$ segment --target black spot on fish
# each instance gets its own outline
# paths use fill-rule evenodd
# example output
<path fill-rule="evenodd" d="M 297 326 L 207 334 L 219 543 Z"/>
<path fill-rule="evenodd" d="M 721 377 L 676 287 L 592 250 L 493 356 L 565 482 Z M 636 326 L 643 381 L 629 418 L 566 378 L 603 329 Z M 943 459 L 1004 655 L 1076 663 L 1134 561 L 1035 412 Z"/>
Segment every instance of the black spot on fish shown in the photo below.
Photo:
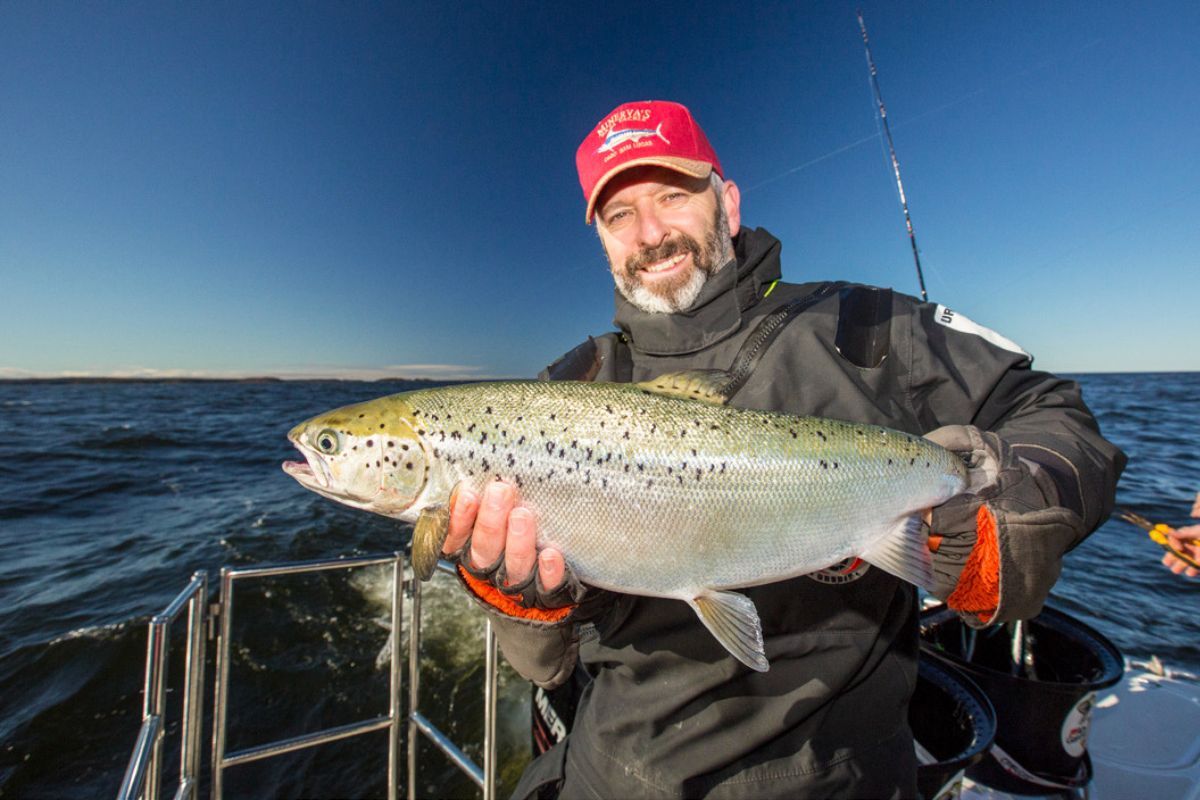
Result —
<path fill-rule="evenodd" d="M 552 442 L 546 442 L 545 446 L 547 453 L 551 455 L 553 454 L 556 445 Z"/>
<path fill-rule="evenodd" d="M 517 442 L 518 445 L 523 445 L 526 439 L 527 438 L 523 435 L 522 435 Z"/>
<path fill-rule="evenodd" d="M 487 442 L 488 433 L 484 432 L 483 432 L 481 436 L 480 443 L 482 444 Z"/>
<path fill-rule="evenodd" d="M 389 440 L 387 443 L 387 445 L 389 448 L 393 448 L 395 443 L 394 442 Z"/>
<path fill-rule="evenodd" d="M 684 482 L 684 479 L 682 475 L 678 475 L 680 476 L 677 476 L 678 483 L 682 486 Z"/>
<path fill-rule="evenodd" d="M 485 473 L 490 470 L 490 466 L 488 461 L 485 457 L 481 463 L 482 469 Z"/>
<path fill-rule="evenodd" d="M 487 414 L 492 414 L 493 412 L 493 407 L 491 406 L 487 406 L 485 410 L 486 415 Z"/>
<path fill-rule="evenodd" d="M 365 443 L 367 447 L 373 447 L 373 440 L 368 439 Z"/>
<path fill-rule="evenodd" d="M 550 420 L 553 421 L 556 419 L 556 415 L 555 413 L 551 413 L 549 417 Z"/>
<path fill-rule="evenodd" d="M 819 462 L 822 469 L 828 469 L 829 465 L 826 461 L 822 459 Z"/>
<path fill-rule="evenodd" d="M 573 449 L 577 449 L 578 447 L 578 440 L 572 440 L 570 447 Z"/>
<path fill-rule="evenodd" d="M 406 442 L 405 444 L 402 444 L 402 450 L 406 451 L 409 450 L 409 446 Z"/>
<path fill-rule="evenodd" d="M 360 419 L 365 417 L 365 415 L 364 413 L 360 413 L 358 416 Z"/>
<path fill-rule="evenodd" d="M 627 428 L 623 433 L 622 438 L 626 440 L 630 440 L 630 432 Z"/>
<path fill-rule="evenodd" d="M 405 469 L 410 470 L 412 470 L 414 466 L 412 462 L 406 462 L 405 467 Z"/>
<path fill-rule="evenodd" d="M 476 426 L 476 424 L 475 423 L 471 423 L 466 430 L 468 433 L 473 432 Z"/>
<path fill-rule="evenodd" d="M 605 408 L 608 413 L 610 414 L 614 413 L 613 410 L 612 406 L 610 404 L 606 404 Z"/>
<path fill-rule="evenodd" d="M 913 466 L 915 463 L 915 458 L 911 458 L 913 459 L 910 459 L 910 466 Z"/>

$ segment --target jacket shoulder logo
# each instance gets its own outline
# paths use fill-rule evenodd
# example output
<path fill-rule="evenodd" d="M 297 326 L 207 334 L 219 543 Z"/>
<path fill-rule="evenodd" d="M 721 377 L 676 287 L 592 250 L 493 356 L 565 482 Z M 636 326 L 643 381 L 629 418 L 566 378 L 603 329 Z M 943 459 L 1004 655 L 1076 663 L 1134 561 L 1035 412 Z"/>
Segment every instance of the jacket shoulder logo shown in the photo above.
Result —
<path fill-rule="evenodd" d="M 992 330 L 976 323 L 964 315 L 951 309 L 944 305 L 938 304 L 934 313 L 936 323 L 963 333 L 979 336 L 995 346 L 1013 353 L 1021 354 L 1032 361 L 1033 356 L 1011 340 Z"/>

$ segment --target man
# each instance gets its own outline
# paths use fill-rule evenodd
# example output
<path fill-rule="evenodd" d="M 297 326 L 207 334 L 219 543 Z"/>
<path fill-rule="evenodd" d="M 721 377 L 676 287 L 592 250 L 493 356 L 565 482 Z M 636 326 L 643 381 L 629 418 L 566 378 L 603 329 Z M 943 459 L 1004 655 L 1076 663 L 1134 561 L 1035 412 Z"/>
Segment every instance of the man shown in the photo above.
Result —
<path fill-rule="evenodd" d="M 926 435 L 970 459 L 975 491 L 932 510 L 930 542 L 938 584 L 932 588 L 974 626 L 1034 616 L 1058 574 L 1061 557 L 1107 516 L 1124 456 L 1101 437 L 1074 384 L 1030 369 L 1031 357 L 1007 340 L 944 308 L 879 289 L 826 283 L 782 284 L 779 242 L 764 230 L 742 228 L 738 186 L 725 180 L 714 150 L 686 107 L 651 101 L 621 105 L 602 120 L 577 150 L 588 223 L 594 220 L 615 280 L 618 332 L 588 341 L 548 369 L 550 379 L 638 381 L 683 369 L 738 369 L 735 406 L 872 423 Z M 745 590 L 759 610 L 770 671 L 755 673 L 726 653 L 683 602 L 599 591 L 578 585 L 559 551 L 536 549 L 537 517 L 510 485 L 494 482 L 480 496 L 464 491 L 454 499 L 445 553 L 458 561 L 463 584 L 495 615 L 502 651 L 519 672 L 545 688 L 563 684 L 580 662 L 590 675 L 570 736 L 527 769 L 516 796 L 609 797 L 914 797 L 916 758 L 905 714 L 915 682 L 918 644 L 916 590 L 887 573 L 859 562 L 840 564 L 812 575 Z"/>

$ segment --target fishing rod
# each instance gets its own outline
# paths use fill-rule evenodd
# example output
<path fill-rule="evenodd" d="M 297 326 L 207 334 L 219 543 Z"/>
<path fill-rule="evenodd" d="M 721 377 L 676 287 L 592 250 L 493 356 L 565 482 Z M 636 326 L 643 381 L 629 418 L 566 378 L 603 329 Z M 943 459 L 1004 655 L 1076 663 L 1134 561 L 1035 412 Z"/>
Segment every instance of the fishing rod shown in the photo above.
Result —
<path fill-rule="evenodd" d="M 877 70 L 870 50 L 868 36 L 862 11 L 857 9 L 856 14 L 860 28 L 869 69 L 869 75 L 882 126 L 889 149 L 892 168 L 895 176 L 914 259 L 922 300 L 928 301 L 918 248 L 901 178 L 900 168 L 888 122 L 886 110 L 877 79 Z"/>

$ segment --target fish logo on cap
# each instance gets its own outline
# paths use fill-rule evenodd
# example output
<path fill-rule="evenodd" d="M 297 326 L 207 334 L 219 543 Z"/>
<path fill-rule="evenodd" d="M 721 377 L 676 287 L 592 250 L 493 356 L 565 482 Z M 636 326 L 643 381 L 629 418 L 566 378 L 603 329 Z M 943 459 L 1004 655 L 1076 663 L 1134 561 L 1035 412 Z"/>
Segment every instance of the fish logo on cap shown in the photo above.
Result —
<path fill-rule="evenodd" d="M 696 178 L 707 178 L 712 171 L 724 177 L 716 155 L 703 132 L 687 108 L 677 103 L 662 101 L 642 101 L 621 105 L 609 114 L 593 129 L 596 139 L 588 136 L 577 150 L 576 159 L 581 185 L 587 204 L 585 220 L 591 222 L 596 202 L 605 185 L 620 171 L 637 166 L 660 166 Z"/>

